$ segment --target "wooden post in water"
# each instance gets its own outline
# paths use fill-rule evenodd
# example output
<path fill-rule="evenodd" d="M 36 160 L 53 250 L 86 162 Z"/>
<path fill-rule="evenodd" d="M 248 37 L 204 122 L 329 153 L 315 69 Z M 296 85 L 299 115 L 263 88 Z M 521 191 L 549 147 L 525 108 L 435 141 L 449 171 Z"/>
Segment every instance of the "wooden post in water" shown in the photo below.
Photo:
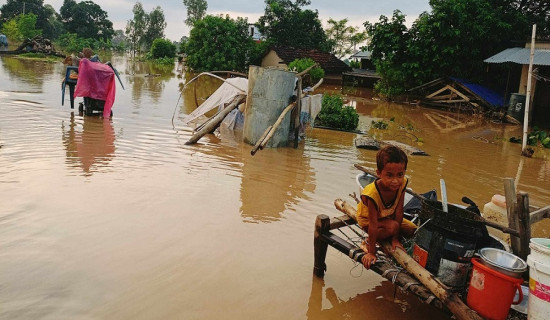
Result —
<path fill-rule="evenodd" d="M 313 272 L 317 277 L 322 278 L 324 277 L 324 273 L 326 270 L 326 266 L 325 261 L 328 245 L 326 242 L 321 239 L 321 234 L 330 231 L 330 218 L 326 215 L 322 214 L 317 216 L 315 224 L 314 239 L 314 267 Z"/>
<path fill-rule="evenodd" d="M 529 209 L 529 198 L 527 193 L 523 192 L 519 192 L 517 195 L 517 214 L 519 237 L 519 246 L 517 254 L 519 257 L 526 261 L 528 255 L 530 250 L 529 246 L 531 235 L 531 225 Z"/>
<path fill-rule="evenodd" d="M 504 181 L 505 196 L 506 200 L 507 216 L 510 229 L 518 230 L 519 224 L 517 210 L 518 205 L 517 202 L 515 183 L 513 178 L 506 178 Z M 512 250 L 514 254 L 518 255 L 520 245 L 520 241 L 519 237 L 515 236 L 511 236 L 510 238 Z"/>
<path fill-rule="evenodd" d="M 279 69 L 269 69 L 256 66 L 250 66 L 249 71 L 248 93 L 244 120 L 245 119 L 243 135 L 243 140 L 251 145 L 255 145 L 269 126 L 273 125 L 285 108 L 289 103 L 289 98 L 293 95 L 295 82 L 296 73 L 286 71 Z M 273 147 L 286 146 L 288 142 L 288 136 L 290 128 L 290 116 L 287 116 L 276 130 L 273 137 L 269 142 L 267 147 Z"/>

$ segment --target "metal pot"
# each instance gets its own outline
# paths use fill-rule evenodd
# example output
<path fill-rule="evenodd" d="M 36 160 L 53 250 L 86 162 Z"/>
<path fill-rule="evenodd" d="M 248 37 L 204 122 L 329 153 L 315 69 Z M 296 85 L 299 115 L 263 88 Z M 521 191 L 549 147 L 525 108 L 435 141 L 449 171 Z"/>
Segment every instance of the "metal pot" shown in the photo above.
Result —
<path fill-rule="evenodd" d="M 527 265 L 525 261 L 518 257 L 513 254 L 503 250 L 492 248 L 483 248 L 479 250 L 479 255 L 483 264 L 499 272 L 509 276 L 517 278 L 521 278 L 522 274 L 527 270 Z"/>

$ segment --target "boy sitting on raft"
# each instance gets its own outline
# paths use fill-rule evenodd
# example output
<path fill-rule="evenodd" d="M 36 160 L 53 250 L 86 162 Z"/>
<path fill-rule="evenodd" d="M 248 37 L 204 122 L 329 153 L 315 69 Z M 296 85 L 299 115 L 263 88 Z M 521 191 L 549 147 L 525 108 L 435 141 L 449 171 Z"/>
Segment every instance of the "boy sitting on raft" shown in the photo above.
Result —
<path fill-rule="evenodd" d="M 356 217 L 359 225 L 368 235 L 368 243 L 363 242 L 361 248 L 367 253 L 362 259 L 363 264 L 368 270 L 376 261 L 376 243 L 380 241 L 391 239 L 392 249 L 398 247 L 404 250 L 399 240 L 399 236 L 412 237 L 416 228 L 415 224 L 408 220 L 403 218 L 404 195 L 408 181 L 405 176 L 408 160 L 407 156 L 400 148 L 393 146 L 386 146 L 378 152 L 376 156 L 377 166 L 376 172 L 378 177 L 375 181 L 365 187 L 362 191 Z"/>

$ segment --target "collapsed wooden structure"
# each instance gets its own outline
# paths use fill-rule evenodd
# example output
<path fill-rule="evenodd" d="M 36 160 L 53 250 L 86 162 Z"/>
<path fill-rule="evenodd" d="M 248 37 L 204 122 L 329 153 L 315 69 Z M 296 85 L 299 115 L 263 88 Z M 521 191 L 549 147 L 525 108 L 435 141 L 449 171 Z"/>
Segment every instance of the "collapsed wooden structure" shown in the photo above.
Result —
<path fill-rule="evenodd" d="M 419 265 L 414 259 L 401 250 L 392 251 L 390 243 L 381 243 L 381 248 L 385 251 L 376 253 L 381 257 L 370 269 L 374 271 L 401 288 L 404 292 L 409 292 L 415 295 L 422 301 L 439 309 L 449 311 L 458 319 L 482 319 L 479 315 L 464 304 L 460 296 L 442 283 L 430 273 Z M 315 222 L 314 241 L 314 265 L 313 272 L 315 276 L 322 278 L 327 270 L 325 261 L 327 250 L 329 245 L 358 263 L 362 263 L 362 259 L 365 253 L 355 242 L 340 229 L 345 228 L 353 231 L 360 239 L 364 236 L 358 233 L 355 218 L 355 208 L 338 198 L 335 202 L 335 207 L 345 215 L 331 218 L 324 214 L 318 215 Z M 514 185 L 514 179 L 508 178 L 504 182 L 507 204 L 509 227 L 502 226 L 486 221 L 488 226 L 497 227 L 504 232 L 512 235 L 512 249 L 515 254 L 525 260 L 529 251 L 529 243 L 531 236 L 530 225 L 546 218 L 550 218 L 550 205 L 543 208 L 534 208 L 529 205 L 528 195 L 523 192 L 516 193 Z M 341 232 L 347 240 L 335 234 L 335 230 Z M 391 259 L 395 259 L 401 266 L 396 265 Z"/>
<path fill-rule="evenodd" d="M 47 55 L 51 55 L 65 58 L 64 54 L 56 51 L 54 46 L 50 40 L 38 35 L 31 39 L 25 39 L 15 50 L 11 51 L 0 51 L 0 53 L 5 54 L 12 54 L 35 53 L 41 53 Z"/>
<path fill-rule="evenodd" d="M 420 96 L 422 105 L 452 110 L 453 111 L 465 112 L 478 114 L 498 111 L 503 109 L 504 105 L 504 97 L 486 87 L 458 78 L 448 77 L 450 78 L 440 78 L 408 90 L 409 93 L 416 96 Z"/>

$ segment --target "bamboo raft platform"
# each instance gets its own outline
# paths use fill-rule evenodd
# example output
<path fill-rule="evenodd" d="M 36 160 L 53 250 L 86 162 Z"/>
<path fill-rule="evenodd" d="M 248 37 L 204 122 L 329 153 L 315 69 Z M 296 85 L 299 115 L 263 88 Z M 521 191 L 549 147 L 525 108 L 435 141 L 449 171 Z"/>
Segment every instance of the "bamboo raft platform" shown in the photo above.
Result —
<path fill-rule="evenodd" d="M 385 242 L 380 244 L 382 251 L 378 250 L 377 254 L 378 260 L 370 269 L 396 285 L 404 292 L 409 292 L 418 297 L 420 301 L 453 315 L 458 319 L 482 319 L 478 314 L 464 303 L 465 297 L 462 297 L 421 266 L 404 251 L 399 249 L 392 251 L 390 243 Z M 324 214 L 318 215 L 315 222 L 314 241 L 314 265 L 313 272 L 316 277 L 323 278 L 328 267 L 325 262 L 328 245 L 346 255 L 355 262 L 362 264 L 362 259 L 365 253 L 341 228 L 347 228 L 357 235 L 359 239 L 363 237 L 355 219 L 356 208 L 340 199 L 334 201 L 336 209 L 340 210 L 344 215 L 331 218 Z M 525 260 L 529 252 L 529 243 L 531 235 L 530 225 L 546 218 L 550 218 L 550 205 L 543 208 L 530 207 L 527 193 L 515 191 L 514 179 L 508 177 L 504 182 L 504 188 L 506 193 L 509 227 L 499 226 L 501 230 L 511 235 L 512 249 L 515 254 Z M 335 234 L 335 230 L 341 232 L 347 239 Z M 495 225 L 487 221 L 486 225 Z M 396 263 L 391 258 L 395 259 Z"/>

